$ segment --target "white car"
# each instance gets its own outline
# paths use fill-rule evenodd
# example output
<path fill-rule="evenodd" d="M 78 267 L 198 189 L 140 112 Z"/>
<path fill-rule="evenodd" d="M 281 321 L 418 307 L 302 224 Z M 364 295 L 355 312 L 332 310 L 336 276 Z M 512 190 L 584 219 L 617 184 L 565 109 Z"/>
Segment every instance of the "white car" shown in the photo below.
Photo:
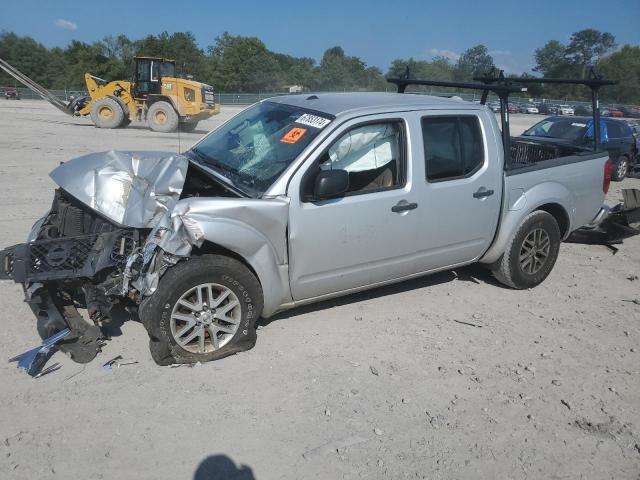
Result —
<path fill-rule="evenodd" d="M 575 114 L 574 110 L 571 106 L 567 105 L 559 105 L 558 108 L 558 115 L 573 115 Z"/>
<path fill-rule="evenodd" d="M 538 108 L 534 105 L 526 105 L 524 108 L 524 113 L 529 114 L 538 114 L 539 112 Z"/>

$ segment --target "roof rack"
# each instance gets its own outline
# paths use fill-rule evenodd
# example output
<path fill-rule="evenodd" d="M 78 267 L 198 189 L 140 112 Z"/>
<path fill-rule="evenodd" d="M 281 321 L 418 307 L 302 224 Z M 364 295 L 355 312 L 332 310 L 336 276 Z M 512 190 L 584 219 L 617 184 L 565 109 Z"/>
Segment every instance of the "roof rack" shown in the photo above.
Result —
<path fill-rule="evenodd" d="M 509 94 L 527 91 L 527 88 L 520 85 L 536 83 L 541 84 L 547 83 L 583 85 L 591 88 L 594 123 L 594 149 L 598 150 L 600 146 L 600 120 L 598 94 L 599 89 L 603 86 L 616 85 L 618 81 L 605 80 L 598 76 L 592 66 L 589 71 L 589 79 L 552 79 L 524 77 L 505 77 L 503 71 L 493 68 L 484 76 L 474 77 L 473 80 L 480 83 L 468 83 L 415 79 L 411 79 L 408 66 L 402 78 L 391 78 L 386 81 L 396 85 L 398 93 L 405 93 L 406 87 L 410 85 L 417 85 L 434 86 L 476 90 L 482 91 L 481 104 L 485 105 L 489 91 L 495 94 L 500 98 L 502 135 L 505 160 L 505 164 L 509 164 L 511 153 L 511 141 L 509 124 L 508 101 Z"/>
<path fill-rule="evenodd" d="M 526 87 L 501 84 L 494 84 L 494 82 L 472 83 L 453 82 L 417 79 L 410 79 L 410 74 L 408 66 L 402 78 L 390 78 L 387 81 L 396 85 L 398 93 L 405 93 L 406 87 L 410 85 L 418 85 L 435 86 L 477 90 L 483 91 L 482 99 L 481 103 L 484 104 L 489 92 L 495 93 L 500 99 L 501 111 L 501 124 L 505 164 L 508 164 L 510 159 L 511 142 L 508 109 L 508 97 L 510 93 L 518 93 L 527 91 Z"/>
<path fill-rule="evenodd" d="M 601 145 L 600 118 L 598 92 L 601 87 L 606 86 L 617 85 L 619 81 L 606 80 L 597 74 L 592 66 L 590 67 L 587 79 L 581 79 L 536 78 L 530 77 L 505 77 L 503 70 L 497 71 L 494 67 L 484 76 L 473 77 L 473 81 L 479 81 L 486 85 L 500 85 L 509 86 L 515 83 L 520 84 L 553 84 L 582 85 L 587 87 L 591 90 L 592 104 L 592 110 L 594 125 L 594 150 L 598 150 Z M 485 94 L 483 94 L 483 105 L 486 100 Z"/>

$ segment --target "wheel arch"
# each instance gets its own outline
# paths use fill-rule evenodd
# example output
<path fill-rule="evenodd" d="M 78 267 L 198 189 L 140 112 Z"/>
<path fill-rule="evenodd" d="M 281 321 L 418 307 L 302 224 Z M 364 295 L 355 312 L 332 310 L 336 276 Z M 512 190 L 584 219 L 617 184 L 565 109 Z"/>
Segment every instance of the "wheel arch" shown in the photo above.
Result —
<path fill-rule="evenodd" d="M 569 215 L 565 208 L 561 204 L 557 203 L 547 203 L 540 206 L 534 211 L 544 211 L 552 215 L 558 224 L 560 231 L 562 240 L 570 233 L 570 226 L 571 224 Z"/>
<path fill-rule="evenodd" d="M 561 239 L 564 240 L 572 230 L 576 211 L 574 197 L 566 187 L 556 182 L 543 182 L 525 192 L 515 189 L 518 193 L 515 198 L 509 198 L 508 203 L 499 226 L 500 230 L 493 244 L 479 261 L 483 263 L 494 263 L 502 256 L 510 240 L 523 220 L 534 211 L 542 210 L 553 216 L 558 223 L 561 233 Z"/>
<path fill-rule="evenodd" d="M 288 277 L 288 265 L 278 260 L 278 256 L 268 239 L 253 229 L 227 222 L 213 222 L 206 224 L 201 224 L 205 235 L 205 239 L 201 246 L 193 249 L 192 255 L 201 255 L 210 253 L 228 256 L 242 262 L 255 276 L 262 287 L 264 299 L 263 317 L 267 318 L 277 311 L 281 305 L 292 301 Z"/>

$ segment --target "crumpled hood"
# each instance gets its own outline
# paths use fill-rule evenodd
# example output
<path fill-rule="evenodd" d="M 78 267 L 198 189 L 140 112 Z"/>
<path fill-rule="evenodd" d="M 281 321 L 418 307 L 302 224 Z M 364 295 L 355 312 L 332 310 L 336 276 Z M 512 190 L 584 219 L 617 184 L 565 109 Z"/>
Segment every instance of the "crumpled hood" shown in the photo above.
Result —
<path fill-rule="evenodd" d="M 52 171 L 50 176 L 54 182 L 71 195 L 91 208 L 120 225 L 135 228 L 151 228 L 166 214 L 171 211 L 179 199 L 185 182 L 189 161 L 186 156 L 169 152 L 137 151 L 109 151 L 90 154 L 67 161 Z"/>

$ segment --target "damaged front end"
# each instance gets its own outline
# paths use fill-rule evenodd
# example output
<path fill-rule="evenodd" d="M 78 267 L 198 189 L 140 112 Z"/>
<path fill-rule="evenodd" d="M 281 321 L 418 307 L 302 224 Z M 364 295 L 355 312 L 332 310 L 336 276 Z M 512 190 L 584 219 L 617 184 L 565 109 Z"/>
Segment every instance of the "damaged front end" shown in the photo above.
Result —
<path fill-rule="evenodd" d="M 180 261 L 180 256 L 169 253 L 158 246 L 163 231 L 155 228 L 171 211 L 180 198 L 186 179 L 189 161 L 186 157 L 172 154 L 112 152 L 87 155 L 63 164 L 51 173 L 51 177 L 60 187 L 55 193 L 51 210 L 35 224 L 27 242 L 0 251 L 0 279 L 9 279 L 23 285 L 26 300 L 36 316 L 38 333 L 44 339 L 68 328 L 70 332 L 58 345 L 78 363 L 90 362 L 95 357 L 106 339 L 113 308 L 118 305 L 134 314 L 143 297 L 152 294 L 163 271 Z M 188 255 L 191 250 L 186 248 L 176 252 Z M 81 314 L 80 310 L 86 310 L 86 317 Z"/>

